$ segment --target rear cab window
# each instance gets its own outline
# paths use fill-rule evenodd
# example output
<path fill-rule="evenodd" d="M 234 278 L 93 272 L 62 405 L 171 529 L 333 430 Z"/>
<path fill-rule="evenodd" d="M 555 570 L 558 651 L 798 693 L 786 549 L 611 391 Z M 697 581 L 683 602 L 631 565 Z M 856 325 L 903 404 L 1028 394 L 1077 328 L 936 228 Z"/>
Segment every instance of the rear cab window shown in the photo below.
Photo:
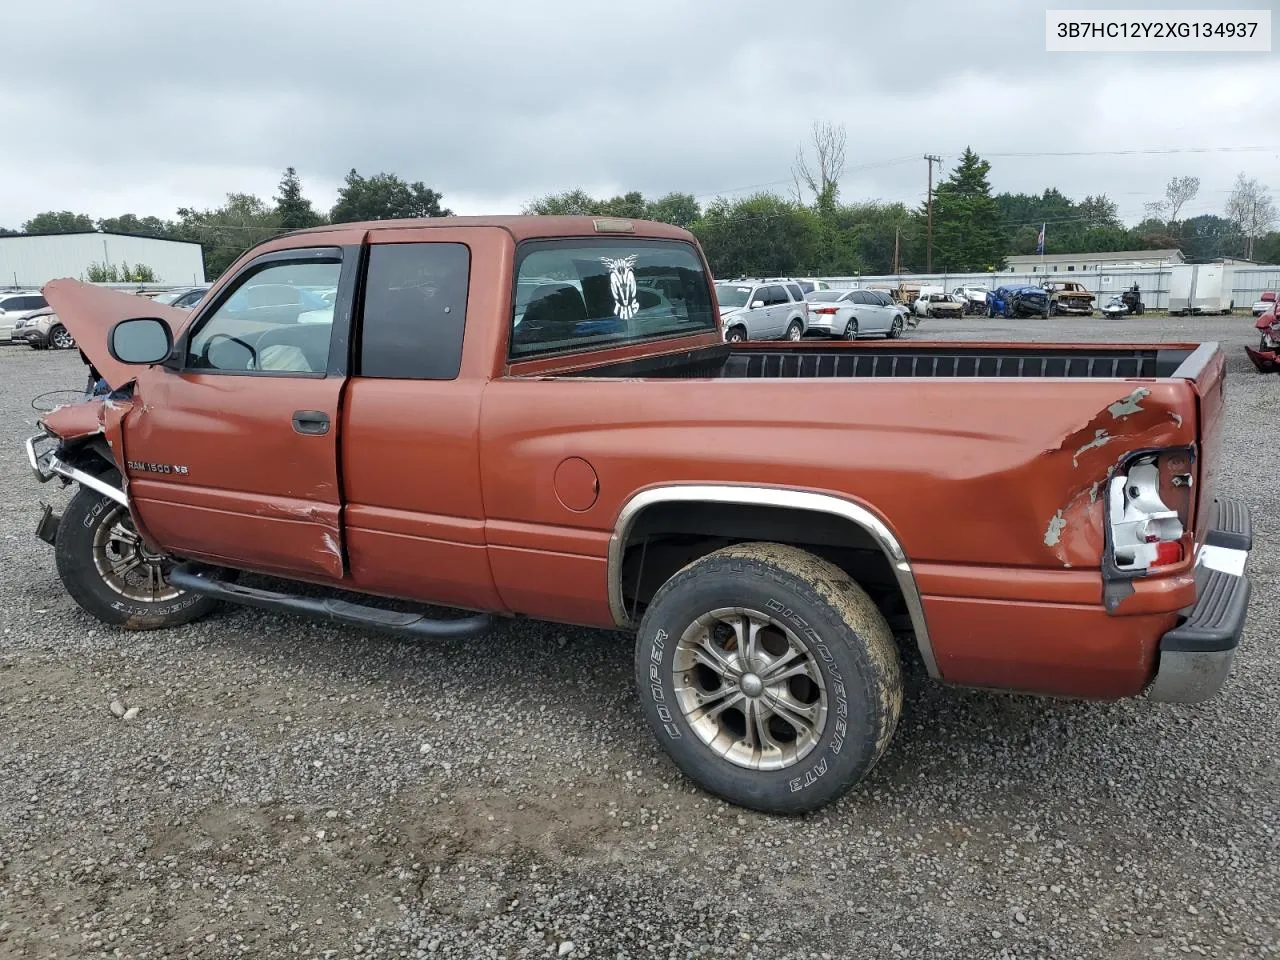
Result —
<path fill-rule="evenodd" d="M 710 281 L 693 246 L 678 240 L 567 238 L 523 242 L 518 248 L 509 355 L 514 360 L 712 332 L 718 327 Z"/>

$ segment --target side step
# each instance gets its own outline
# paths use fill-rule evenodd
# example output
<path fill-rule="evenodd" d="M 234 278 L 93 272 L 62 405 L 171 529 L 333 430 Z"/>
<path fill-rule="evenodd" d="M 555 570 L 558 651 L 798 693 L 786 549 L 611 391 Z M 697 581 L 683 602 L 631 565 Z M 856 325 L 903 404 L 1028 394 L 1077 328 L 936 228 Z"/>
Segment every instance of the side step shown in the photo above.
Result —
<path fill-rule="evenodd" d="M 170 572 L 166 579 L 175 587 L 234 603 L 282 612 L 293 613 L 415 638 L 446 639 L 467 637 L 483 633 L 493 626 L 495 619 L 491 614 L 479 614 L 456 619 L 434 619 L 419 614 L 392 611 L 331 598 L 312 598 L 244 586 L 219 579 L 208 569 L 193 563 L 181 563 Z"/>

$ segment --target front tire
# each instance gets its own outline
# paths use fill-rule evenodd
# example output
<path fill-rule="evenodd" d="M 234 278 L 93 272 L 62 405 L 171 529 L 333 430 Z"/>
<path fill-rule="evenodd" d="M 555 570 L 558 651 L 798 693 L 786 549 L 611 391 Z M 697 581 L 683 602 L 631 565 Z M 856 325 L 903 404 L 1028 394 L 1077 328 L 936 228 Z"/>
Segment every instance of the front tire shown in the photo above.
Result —
<path fill-rule="evenodd" d="M 217 600 L 174 588 L 164 576 L 174 563 L 173 559 L 149 553 L 134 528 L 127 508 L 107 496 L 81 487 L 71 500 L 58 525 L 55 541 L 55 557 L 58 573 L 68 593 L 87 612 L 106 624 L 132 630 L 151 630 L 181 625 L 205 616 L 219 604 Z"/>
<path fill-rule="evenodd" d="M 728 331 L 726 335 L 726 342 L 733 343 L 738 343 L 743 342 L 747 339 L 745 329 L 740 326 L 735 326 Z"/>
<path fill-rule="evenodd" d="M 895 316 L 887 336 L 891 339 L 897 339 L 902 336 L 903 328 L 903 322 L 901 317 Z"/>
<path fill-rule="evenodd" d="M 63 325 L 59 324 L 51 328 L 48 335 L 48 343 L 52 348 L 61 350 L 75 348 L 76 342 L 69 332 Z"/>
<path fill-rule="evenodd" d="M 637 638 L 636 670 L 643 711 L 659 742 L 682 772 L 701 787 L 737 805 L 769 813 L 801 814 L 831 803 L 868 774 L 882 756 L 896 729 L 902 706 L 901 664 L 889 625 L 868 595 L 840 568 L 796 547 L 770 543 L 744 543 L 718 550 L 687 565 L 661 587 L 646 610 Z"/>

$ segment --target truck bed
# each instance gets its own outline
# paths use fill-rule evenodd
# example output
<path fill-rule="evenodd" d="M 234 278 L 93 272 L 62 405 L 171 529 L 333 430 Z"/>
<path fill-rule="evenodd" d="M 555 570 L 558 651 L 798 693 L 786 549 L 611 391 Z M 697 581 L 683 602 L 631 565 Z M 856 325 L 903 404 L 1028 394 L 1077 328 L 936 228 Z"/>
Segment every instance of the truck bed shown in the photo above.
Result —
<path fill-rule="evenodd" d="M 927 343 L 851 344 L 840 343 L 794 344 L 755 343 L 728 345 L 565 371 L 568 376 L 645 378 L 650 379 L 699 378 L 734 378 L 765 379 L 911 377 L 936 378 L 1074 378 L 1109 379 L 1195 376 L 1194 371 L 1180 369 L 1197 350 L 1197 345 L 1180 344 L 1164 346 Z"/>

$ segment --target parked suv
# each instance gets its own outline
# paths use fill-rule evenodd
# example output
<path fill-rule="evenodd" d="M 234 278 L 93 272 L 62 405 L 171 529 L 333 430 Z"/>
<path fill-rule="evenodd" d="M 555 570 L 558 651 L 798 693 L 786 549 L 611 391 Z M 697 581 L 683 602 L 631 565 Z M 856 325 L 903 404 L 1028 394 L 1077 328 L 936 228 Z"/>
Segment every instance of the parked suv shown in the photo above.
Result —
<path fill-rule="evenodd" d="M 16 321 L 12 334 L 12 340 L 25 342 L 34 349 L 70 349 L 76 346 L 76 342 L 51 307 L 47 307 Z"/>
<path fill-rule="evenodd" d="M 804 336 L 808 322 L 809 306 L 799 285 L 793 281 L 772 282 L 752 280 L 738 280 L 732 282 L 716 284 L 716 293 L 726 342 L 739 342 L 753 340 L 783 339 L 798 341 Z"/>
<path fill-rule="evenodd" d="M 43 295 L 31 292 L 12 292 L 0 295 L 0 341 L 12 341 L 15 323 L 49 307 Z"/>

